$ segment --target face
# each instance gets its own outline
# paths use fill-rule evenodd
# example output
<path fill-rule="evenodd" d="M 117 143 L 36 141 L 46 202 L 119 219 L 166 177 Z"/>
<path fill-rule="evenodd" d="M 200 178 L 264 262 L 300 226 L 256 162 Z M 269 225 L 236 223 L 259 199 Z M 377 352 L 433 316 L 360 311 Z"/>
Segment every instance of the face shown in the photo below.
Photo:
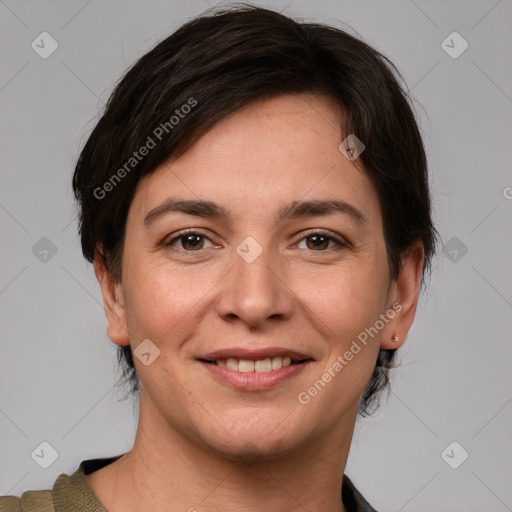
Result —
<path fill-rule="evenodd" d="M 250 446 L 261 453 L 274 454 L 301 449 L 312 440 L 338 431 L 355 419 L 362 393 L 371 376 L 383 336 L 393 337 L 397 316 L 388 314 L 396 297 L 396 287 L 389 275 L 381 214 L 377 196 L 367 176 L 340 152 L 340 114 L 330 101 L 316 96 L 286 96 L 250 104 L 218 124 L 179 159 L 167 162 L 139 184 L 127 217 L 122 280 L 117 289 L 120 322 L 125 324 L 126 331 L 109 322 L 109 337 L 119 345 L 131 344 L 134 351 L 145 340 L 143 360 L 133 357 L 141 383 L 145 414 L 160 418 L 169 429 L 197 444 L 228 456 L 241 453 Z M 208 201 L 209 209 L 182 204 L 176 209 L 169 201 Z M 299 207 L 301 202 L 319 202 L 312 208 Z M 338 204 L 338 209 L 325 207 L 328 201 Z M 379 332 L 370 336 L 366 330 L 372 327 Z"/>

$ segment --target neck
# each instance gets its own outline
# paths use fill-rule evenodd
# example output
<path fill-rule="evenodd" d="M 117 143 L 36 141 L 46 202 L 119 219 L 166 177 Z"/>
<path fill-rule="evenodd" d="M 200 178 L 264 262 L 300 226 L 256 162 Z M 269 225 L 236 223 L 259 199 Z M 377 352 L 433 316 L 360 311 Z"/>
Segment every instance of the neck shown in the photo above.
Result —
<path fill-rule="evenodd" d="M 87 476 L 88 483 L 109 512 L 133 512 L 146 510 L 161 511 L 172 509 L 192 512 L 236 510 L 242 512 L 260 512 L 264 511 L 293 512 L 312 510 L 319 512 L 346 512 L 341 499 L 341 486 L 355 421 L 356 413 L 349 418 L 345 427 L 295 449 L 291 452 L 260 457 L 257 449 L 246 448 L 238 457 L 205 445 L 185 432 L 170 428 L 169 424 L 151 408 L 146 396 L 141 391 L 140 402 L 140 416 L 136 439 L 132 450 L 110 465 Z"/>

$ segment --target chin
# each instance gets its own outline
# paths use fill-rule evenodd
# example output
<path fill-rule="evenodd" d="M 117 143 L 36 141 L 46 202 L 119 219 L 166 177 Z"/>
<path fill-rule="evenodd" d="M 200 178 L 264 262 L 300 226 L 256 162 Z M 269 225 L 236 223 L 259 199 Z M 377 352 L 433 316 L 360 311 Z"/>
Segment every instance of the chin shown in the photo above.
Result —
<path fill-rule="evenodd" d="M 266 429 L 261 428 L 247 428 L 232 434 L 231 436 L 225 431 L 222 439 L 215 440 L 210 437 L 206 441 L 210 448 L 218 454 L 228 459 L 248 463 L 254 463 L 263 459 L 270 460 L 279 458 L 295 450 L 299 450 L 300 446 L 304 440 L 305 433 L 302 428 L 300 434 L 300 440 L 298 433 L 296 439 L 291 437 L 292 433 L 288 426 L 285 434 L 280 428 L 276 428 L 278 422 Z"/>

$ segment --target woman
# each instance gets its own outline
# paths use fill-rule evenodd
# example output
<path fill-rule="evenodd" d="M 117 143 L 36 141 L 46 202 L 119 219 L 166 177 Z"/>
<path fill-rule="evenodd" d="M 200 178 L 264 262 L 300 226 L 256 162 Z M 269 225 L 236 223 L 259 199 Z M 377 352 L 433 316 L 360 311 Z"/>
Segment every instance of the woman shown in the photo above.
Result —
<path fill-rule="evenodd" d="M 140 59 L 118 84 L 79 158 L 72 183 L 80 209 L 80 232 L 84 257 L 93 264 L 104 299 L 108 336 L 119 348 L 127 379 L 140 400 L 139 424 L 133 450 L 111 458 L 84 461 L 72 476 L 60 475 L 51 491 L 28 491 L 21 497 L 0 497 L 0 510 L 26 510 L 30 501 L 39 510 L 124 511 L 313 511 L 346 512 L 374 510 L 344 473 L 356 417 L 373 411 L 387 382 L 396 349 L 403 344 L 414 319 L 419 293 L 435 250 L 437 235 L 432 219 L 426 160 L 423 145 L 408 99 L 394 76 L 392 64 L 374 49 L 344 32 L 324 25 L 300 23 L 267 9 L 244 5 L 190 21 Z"/>

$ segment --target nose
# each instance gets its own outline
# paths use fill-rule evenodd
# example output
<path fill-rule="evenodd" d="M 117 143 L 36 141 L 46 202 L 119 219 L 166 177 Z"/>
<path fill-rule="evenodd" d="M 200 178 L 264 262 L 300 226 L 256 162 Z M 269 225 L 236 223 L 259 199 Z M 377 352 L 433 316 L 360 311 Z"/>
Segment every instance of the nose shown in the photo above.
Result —
<path fill-rule="evenodd" d="M 250 327 L 256 327 L 261 325 L 268 319 L 278 319 L 285 320 L 291 317 L 294 306 L 294 296 L 286 281 L 286 273 L 267 248 L 255 260 L 250 263 L 246 261 L 235 252 L 232 271 L 227 273 L 221 283 L 220 293 L 216 305 L 217 313 L 221 319 L 232 322 L 236 319 L 245 322 Z"/>

